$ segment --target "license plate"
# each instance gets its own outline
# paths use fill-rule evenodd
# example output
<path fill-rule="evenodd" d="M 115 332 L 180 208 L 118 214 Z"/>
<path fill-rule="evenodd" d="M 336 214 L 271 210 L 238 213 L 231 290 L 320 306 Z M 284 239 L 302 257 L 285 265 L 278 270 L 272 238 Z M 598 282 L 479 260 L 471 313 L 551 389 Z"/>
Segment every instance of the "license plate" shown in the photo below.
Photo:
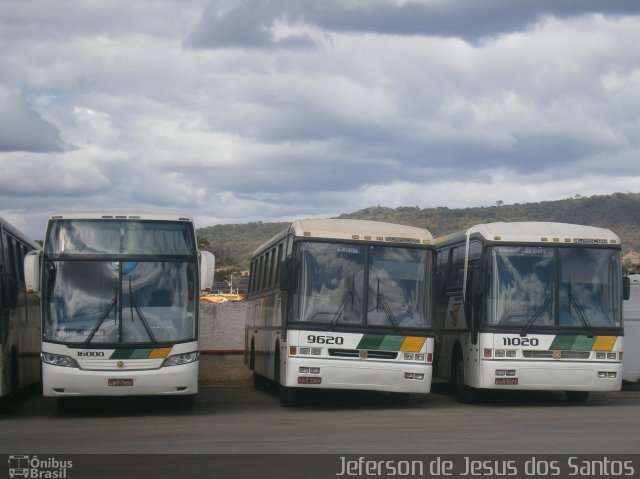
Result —
<path fill-rule="evenodd" d="M 108 386 L 118 387 L 129 386 L 133 386 L 134 381 L 132 380 L 134 379 L 126 379 L 119 378 L 115 379 L 108 379 Z"/>
<path fill-rule="evenodd" d="M 298 377 L 298 384 L 321 384 L 323 378 L 319 377 Z"/>
<path fill-rule="evenodd" d="M 496 378 L 495 380 L 495 384 L 498 385 L 517 385 L 518 383 L 518 378 Z"/>

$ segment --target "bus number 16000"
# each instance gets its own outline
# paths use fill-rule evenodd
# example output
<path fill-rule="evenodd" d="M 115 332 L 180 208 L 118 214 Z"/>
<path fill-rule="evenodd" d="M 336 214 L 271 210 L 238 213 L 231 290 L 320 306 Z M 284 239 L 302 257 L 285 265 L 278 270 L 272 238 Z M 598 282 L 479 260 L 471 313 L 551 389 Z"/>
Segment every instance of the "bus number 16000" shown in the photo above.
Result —
<path fill-rule="evenodd" d="M 343 337 L 338 337 L 318 335 L 307 335 L 307 342 L 311 344 L 325 344 L 332 345 L 330 344 L 341 345 L 345 342 Z"/>

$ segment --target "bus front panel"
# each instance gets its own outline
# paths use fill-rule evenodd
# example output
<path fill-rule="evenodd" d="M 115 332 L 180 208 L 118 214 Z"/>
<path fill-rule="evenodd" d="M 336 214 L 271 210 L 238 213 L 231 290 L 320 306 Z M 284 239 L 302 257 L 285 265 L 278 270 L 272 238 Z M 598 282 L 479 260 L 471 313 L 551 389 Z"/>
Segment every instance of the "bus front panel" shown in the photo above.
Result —
<path fill-rule="evenodd" d="M 290 387 L 367 390 L 407 393 L 429 393 L 432 375 L 433 339 L 424 336 L 396 334 L 354 333 L 320 331 L 290 330 L 288 334 L 288 348 L 285 365 L 286 376 L 283 385 Z"/>

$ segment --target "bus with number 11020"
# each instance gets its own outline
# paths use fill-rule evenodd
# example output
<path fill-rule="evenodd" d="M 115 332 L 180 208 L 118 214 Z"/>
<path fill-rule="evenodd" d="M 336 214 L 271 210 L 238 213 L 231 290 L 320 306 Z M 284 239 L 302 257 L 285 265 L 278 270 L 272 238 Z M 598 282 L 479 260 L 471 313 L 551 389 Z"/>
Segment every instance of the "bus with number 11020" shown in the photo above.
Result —
<path fill-rule="evenodd" d="M 433 345 L 432 328 L 432 287 L 434 244 L 432 235 L 424 229 L 372 221 L 337 219 L 298 220 L 257 249 L 252 256 L 248 299 L 250 303 L 247 315 L 246 346 L 247 358 L 257 389 L 273 382 L 278 389 L 281 403 L 285 406 L 296 405 L 301 390 L 315 388 L 387 391 L 401 402 L 407 402 L 411 393 L 430 392 Z"/>
<path fill-rule="evenodd" d="M 568 401 L 585 402 L 590 391 L 613 391 L 621 389 L 623 348 L 622 299 L 628 297 L 628 278 L 623 278 L 621 266 L 621 246 L 619 238 L 607 229 L 579 225 L 544 222 L 499 223 L 478 224 L 466 230 L 437 239 L 435 376 L 451 382 L 460 400 L 466 402 L 474 401 L 482 390 L 564 390 Z"/>

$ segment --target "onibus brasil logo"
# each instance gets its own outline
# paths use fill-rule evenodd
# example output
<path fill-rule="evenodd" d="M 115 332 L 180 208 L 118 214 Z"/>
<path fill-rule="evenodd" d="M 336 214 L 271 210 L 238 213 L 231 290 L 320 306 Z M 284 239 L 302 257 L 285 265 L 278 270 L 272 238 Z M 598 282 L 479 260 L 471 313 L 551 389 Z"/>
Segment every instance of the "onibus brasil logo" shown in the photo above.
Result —
<path fill-rule="evenodd" d="M 38 456 L 20 455 L 10 455 L 8 460 L 9 476 L 11 479 L 18 477 L 38 479 L 67 479 L 67 470 L 73 467 L 72 460 L 62 460 L 50 457 L 46 458 L 38 458 Z"/>

